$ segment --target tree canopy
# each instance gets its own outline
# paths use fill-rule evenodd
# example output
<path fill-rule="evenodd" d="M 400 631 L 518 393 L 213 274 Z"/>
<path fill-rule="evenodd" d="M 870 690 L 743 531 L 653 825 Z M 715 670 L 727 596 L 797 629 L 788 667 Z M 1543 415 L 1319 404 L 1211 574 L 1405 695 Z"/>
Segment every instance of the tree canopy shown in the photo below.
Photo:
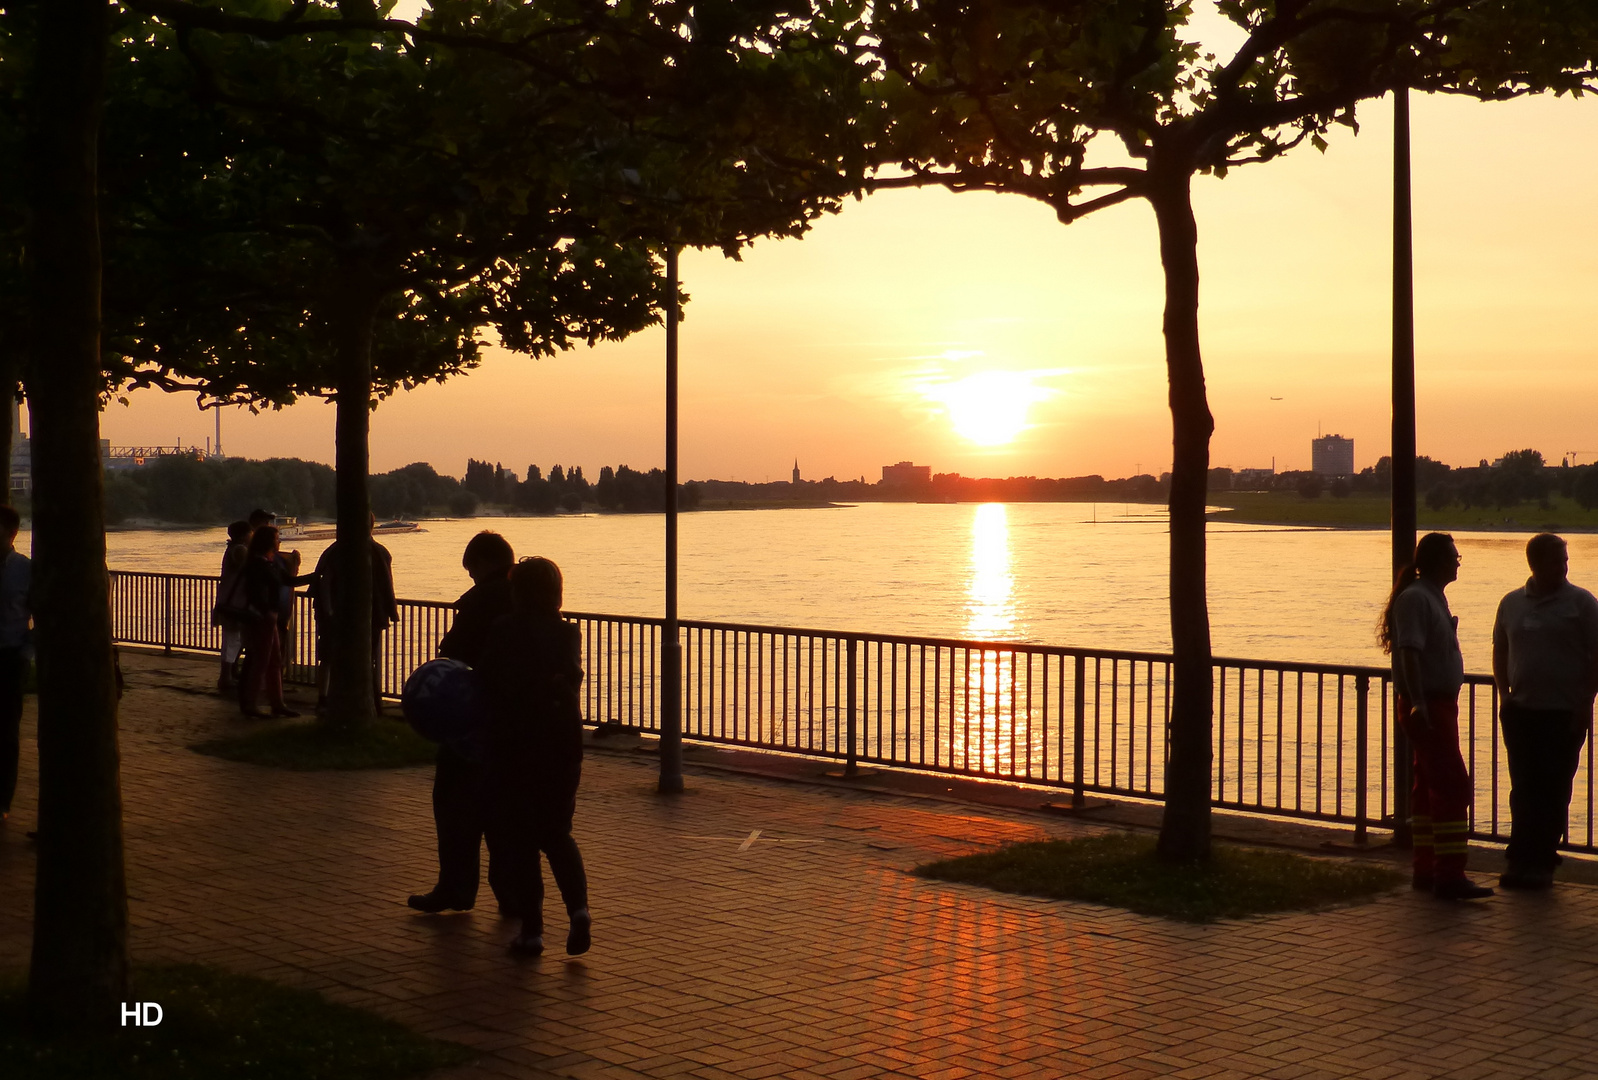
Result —
<path fill-rule="evenodd" d="M 1579 92 L 1595 83 L 1597 7 L 1572 0 L 1218 0 L 1217 10 L 1241 32 L 1241 44 L 1224 58 L 1204 49 L 1192 31 L 1190 0 L 877 0 L 872 11 L 882 97 L 890 117 L 884 157 L 898 166 L 873 180 L 874 188 L 940 185 L 951 189 L 1014 192 L 1046 203 L 1064 223 L 1135 198 L 1154 209 L 1165 277 L 1164 335 L 1173 431 L 1170 603 L 1174 674 L 1160 854 L 1176 861 L 1208 858 L 1212 766 L 1213 673 L 1206 591 L 1205 509 L 1212 416 L 1209 410 L 1198 328 L 1199 274 L 1191 178 L 1277 158 L 1306 142 L 1322 149 L 1333 125 L 1355 126 L 1358 103 L 1398 88 L 1418 87 L 1499 98 L 1540 91 Z"/>

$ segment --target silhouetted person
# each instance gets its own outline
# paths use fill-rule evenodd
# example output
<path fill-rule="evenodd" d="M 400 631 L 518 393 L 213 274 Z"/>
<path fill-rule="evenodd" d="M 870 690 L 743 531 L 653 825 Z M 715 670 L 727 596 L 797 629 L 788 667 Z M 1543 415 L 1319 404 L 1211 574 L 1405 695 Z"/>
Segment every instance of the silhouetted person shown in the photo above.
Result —
<path fill-rule="evenodd" d="M 535 955 L 543 950 L 541 851 L 546 856 L 570 918 L 567 953 L 575 955 L 588 951 L 590 940 L 587 883 L 581 855 L 571 832 L 582 761 L 582 721 L 578 693 L 582 680 L 580 632 L 560 617 L 563 587 L 559 568 L 548 559 L 532 558 L 517 563 L 510 573 L 513 613 L 495 622 L 479 668 L 490 708 L 489 752 L 486 761 L 495 832 L 507 890 L 524 919 L 521 931 L 511 944 L 512 950 Z"/>
<path fill-rule="evenodd" d="M 258 711 L 257 702 L 264 693 L 271 708 L 270 716 L 293 717 L 300 715 L 285 705 L 278 630 L 285 593 L 292 595 L 293 586 L 310 581 L 312 576 L 292 577 L 287 575 L 278 559 L 278 531 L 274 525 L 262 525 L 251 534 L 244 569 L 245 604 L 251 614 L 244 624 L 245 654 L 244 672 L 239 685 L 239 706 L 243 716 L 258 719 L 266 715 Z"/>
<path fill-rule="evenodd" d="M 1400 571 L 1384 611 L 1377 637 L 1384 649 L 1392 654 L 1398 718 L 1411 742 L 1413 761 L 1411 820 L 1413 835 L 1413 886 L 1445 899 L 1477 899 L 1493 895 L 1492 889 L 1475 885 L 1466 876 L 1468 826 L 1467 813 L 1472 797 L 1471 781 L 1458 745 L 1458 695 L 1465 674 L 1457 637 L 1457 620 L 1451 613 L 1443 589 L 1457 578 L 1460 558 L 1451 535 L 1429 532 L 1418 541 L 1413 561 Z"/>
<path fill-rule="evenodd" d="M 1511 836 L 1506 853 L 1507 868 L 1499 883 L 1506 888 L 1545 889 L 1552 886 L 1554 870 L 1562 860 L 1556 849 L 1566 832 L 1572 786 L 1582 746 L 1593 723 L 1594 698 L 1598 691 L 1598 603 L 1593 594 L 1568 582 L 1568 547 L 1560 537 L 1544 533 L 1530 539 L 1526 551 L 1531 576 L 1525 585 L 1502 598 L 1493 629 L 1493 675 L 1500 694 L 1502 730 L 1511 781 Z"/>
<path fill-rule="evenodd" d="M 479 886 L 480 856 L 488 810 L 481 765 L 447 744 L 439 744 L 432 797 L 438 848 L 439 876 L 431 892 L 409 896 L 409 907 L 433 914 L 447 909 L 466 910 L 474 906 Z M 513 610 L 509 574 L 515 560 L 511 545 L 498 533 L 485 531 L 476 534 L 465 548 L 462 564 L 475 584 L 456 601 L 454 621 L 438 646 L 437 655 L 478 667 L 495 623 Z M 489 882 L 505 917 L 520 917 L 513 900 L 502 892 L 499 861 L 495 855 L 496 837 L 489 836 Z"/>
<path fill-rule="evenodd" d="M 372 684 L 375 704 L 381 711 L 381 656 L 382 636 L 390 624 L 399 618 L 392 576 L 392 557 L 384 546 L 373 538 L 368 541 L 372 548 L 371 629 Z M 317 686 L 319 707 L 325 702 L 327 691 L 326 642 L 334 630 L 338 584 L 336 551 L 339 543 L 336 539 L 319 555 L 314 574 L 315 583 L 311 591 L 316 621 Z M 375 515 L 369 515 L 369 527 L 375 526 Z"/>
<path fill-rule="evenodd" d="M 240 614 L 244 608 L 244 569 L 249 539 L 253 530 L 246 520 L 238 520 L 228 526 L 228 540 L 222 557 L 216 605 L 213 611 L 213 624 L 221 628 L 221 660 L 217 692 L 224 694 L 235 693 L 235 668 L 243 649 L 243 625 Z"/>
<path fill-rule="evenodd" d="M 20 517 L 13 507 L 0 505 L 0 820 L 8 818 L 16 787 L 20 754 L 20 727 L 23 709 L 23 697 L 31 650 L 31 559 L 15 550 L 15 540 L 20 528 Z"/>

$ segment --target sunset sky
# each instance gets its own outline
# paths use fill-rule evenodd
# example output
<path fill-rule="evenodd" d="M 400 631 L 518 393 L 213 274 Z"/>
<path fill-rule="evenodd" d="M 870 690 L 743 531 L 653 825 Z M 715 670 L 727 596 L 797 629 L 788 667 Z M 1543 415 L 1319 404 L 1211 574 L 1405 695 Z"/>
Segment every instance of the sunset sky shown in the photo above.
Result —
<path fill-rule="evenodd" d="M 1161 280 L 1152 212 L 1135 201 L 1063 227 L 1046 207 L 1019 197 L 922 191 L 876 194 L 819 223 L 805 240 L 760 243 L 737 264 L 714 253 L 687 253 L 681 265 L 690 300 L 682 330 L 682 466 L 684 478 L 786 479 L 796 456 L 806 478 L 880 476 L 880 465 L 905 459 L 968 475 L 1116 475 L 1167 470 L 1171 454 L 1160 329 Z M 1420 452 L 1460 466 L 1529 445 L 1555 462 L 1567 450 L 1598 451 L 1598 101 L 1539 99 L 1492 105 L 1417 95 L 1413 110 Z M 1326 155 L 1304 147 L 1285 160 L 1198 182 L 1203 340 L 1216 425 L 1214 465 L 1306 469 L 1316 430 L 1354 437 L 1357 468 L 1388 452 L 1391 101 L 1366 104 L 1359 136 L 1340 129 Z M 381 471 L 419 460 L 459 476 L 469 455 L 522 471 L 528 465 L 662 464 L 662 331 L 540 362 L 495 351 L 475 373 L 385 402 L 373 416 L 373 466 Z M 224 447 L 230 455 L 332 458 L 332 407 L 313 401 L 276 414 L 224 413 Z M 144 391 L 106 410 L 102 433 L 114 443 L 203 443 L 212 425 L 191 399 Z"/>

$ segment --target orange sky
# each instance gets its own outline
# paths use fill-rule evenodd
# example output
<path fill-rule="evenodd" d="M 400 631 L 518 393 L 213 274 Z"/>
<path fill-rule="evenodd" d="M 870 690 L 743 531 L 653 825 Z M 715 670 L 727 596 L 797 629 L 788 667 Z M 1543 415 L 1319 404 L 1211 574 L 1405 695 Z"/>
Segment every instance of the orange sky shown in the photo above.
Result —
<path fill-rule="evenodd" d="M 1120 475 L 1168 468 L 1170 451 L 1160 333 L 1161 284 L 1152 213 L 1138 201 L 1063 227 L 1047 208 L 1019 197 L 920 191 L 877 194 L 820 223 L 805 240 L 760 243 L 738 264 L 704 252 L 684 255 L 682 272 L 692 299 L 682 331 L 682 458 L 684 478 L 785 479 L 796 456 L 806 477 L 878 477 L 881 464 L 906 459 L 969 475 Z M 1459 465 L 1529 445 L 1554 461 L 1568 449 L 1598 451 L 1598 102 L 1538 99 L 1496 105 L 1418 96 L 1413 107 L 1420 452 Z M 1325 156 L 1304 148 L 1285 160 L 1198 182 L 1203 336 L 1216 430 L 1214 465 L 1307 469 L 1316 427 L 1355 438 L 1357 468 L 1387 452 L 1391 103 L 1368 104 L 1360 136 L 1340 130 Z M 385 402 L 373 416 L 373 467 L 383 471 L 418 459 L 459 476 L 469 455 L 507 465 L 661 465 L 661 331 L 625 342 L 536 362 L 497 352 L 475 373 Z M 230 454 L 332 459 L 332 409 L 312 402 L 272 415 L 225 414 L 223 443 Z M 1028 392 L 1027 428 L 1008 446 L 978 447 L 953 430 L 949 382 L 979 371 L 1016 372 L 998 385 Z M 102 433 L 116 443 L 202 443 L 212 427 L 191 400 L 145 391 L 105 411 Z"/>

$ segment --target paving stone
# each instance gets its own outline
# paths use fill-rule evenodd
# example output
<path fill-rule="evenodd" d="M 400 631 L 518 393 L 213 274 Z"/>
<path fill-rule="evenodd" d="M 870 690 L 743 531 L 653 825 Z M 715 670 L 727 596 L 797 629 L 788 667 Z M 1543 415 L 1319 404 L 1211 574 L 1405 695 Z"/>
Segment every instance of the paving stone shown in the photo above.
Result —
<path fill-rule="evenodd" d="M 471 1046 L 482 1056 L 446 1080 L 522 1077 L 852 1080 L 856 1078 L 1275 1077 L 1283 1080 L 1589 1076 L 1598 1043 L 1598 888 L 1564 882 L 1551 896 L 1502 896 L 1481 905 L 1446 905 L 1403 891 L 1359 907 L 1194 926 L 1083 904 L 1046 901 L 924 881 L 907 873 L 918 863 L 1021 839 L 1084 835 L 1103 826 L 1000 806 L 973 806 L 906 793 L 846 790 L 716 770 L 690 771 L 688 794 L 666 800 L 652 793 L 654 758 L 634 752 L 589 755 L 575 830 L 590 871 L 595 947 L 581 959 L 560 953 L 565 921 L 549 888 L 551 953 L 527 961 L 505 952 L 516 925 L 500 918 L 486 884 L 472 912 L 423 917 L 403 903 L 434 880 L 429 769 L 299 774 L 220 761 L 187 751 L 187 744 L 247 726 L 203 690 L 214 669 L 208 662 L 124 653 L 129 689 L 122 708 L 123 780 L 132 948 L 136 959 L 212 963 L 312 989 Z M 17 811 L 0 833 L 0 968 L 24 968 L 29 948 L 33 853 L 21 833 L 33 823 L 36 774 L 30 702 Z"/>

